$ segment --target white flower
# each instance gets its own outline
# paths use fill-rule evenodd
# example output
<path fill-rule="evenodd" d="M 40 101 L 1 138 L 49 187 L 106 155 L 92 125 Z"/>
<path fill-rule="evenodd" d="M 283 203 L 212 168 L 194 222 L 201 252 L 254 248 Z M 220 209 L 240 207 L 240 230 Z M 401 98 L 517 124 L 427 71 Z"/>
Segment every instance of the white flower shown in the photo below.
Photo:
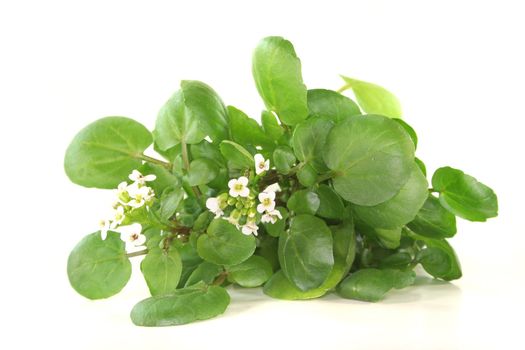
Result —
<path fill-rule="evenodd" d="M 257 211 L 260 213 L 264 213 L 265 211 L 270 212 L 274 210 L 275 208 L 275 192 L 270 192 L 268 193 L 264 192 L 260 192 L 258 196 L 260 203 L 257 207 Z"/>
<path fill-rule="evenodd" d="M 274 224 L 278 219 L 282 219 L 282 216 L 279 210 L 275 209 L 262 215 L 261 220 L 261 222 L 266 223 L 270 223 Z"/>
<path fill-rule="evenodd" d="M 222 209 L 220 207 L 218 198 L 213 197 L 209 197 L 206 202 L 206 206 L 211 212 L 215 214 L 215 218 L 217 218 L 223 215 L 224 213 Z"/>
<path fill-rule="evenodd" d="M 131 200 L 126 204 L 134 208 L 139 208 L 143 206 L 147 202 L 152 199 L 154 195 L 154 191 L 150 187 L 146 186 L 140 186 L 142 187 L 132 185 L 128 187 L 128 191 L 131 198 Z"/>
<path fill-rule="evenodd" d="M 125 218 L 124 207 L 122 206 L 118 206 L 114 211 L 113 215 L 113 219 L 110 226 L 113 229 L 120 225 Z"/>
<path fill-rule="evenodd" d="M 270 167 L 270 163 L 269 159 L 267 160 L 265 160 L 263 156 L 260 154 L 255 154 L 254 158 L 255 164 L 255 169 L 257 176 L 265 171 L 268 171 Z"/>
<path fill-rule="evenodd" d="M 129 179 L 141 185 L 143 185 L 147 182 L 156 180 L 156 175 L 151 174 L 149 175 L 143 175 L 137 170 L 133 170 L 131 174 L 129 175 Z"/>
<path fill-rule="evenodd" d="M 265 188 L 263 192 L 269 193 L 272 192 L 280 192 L 281 190 L 281 188 L 279 184 L 278 183 L 274 183 Z"/>
<path fill-rule="evenodd" d="M 250 235 L 252 234 L 257 235 L 258 233 L 258 226 L 253 222 L 247 222 L 246 224 L 242 226 L 241 232 L 246 235 Z"/>
<path fill-rule="evenodd" d="M 137 223 L 132 225 L 124 226 L 119 228 L 120 233 L 120 237 L 126 244 L 126 249 L 131 248 L 131 249 L 142 246 L 146 243 L 146 237 L 142 233 L 142 226 Z"/>
<path fill-rule="evenodd" d="M 121 196 L 120 195 L 127 192 L 128 188 L 128 183 L 124 181 L 119 184 L 117 188 L 117 196 Z"/>
<path fill-rule="evenodd" d="M 221 218 L 227 221 L 231 224 L 236 226 L 238 229 L 239 227 L 238 219 L 236 219 L 230 216 L 231 217 L 223 217 Z"/>
<path fill-rule="evenodd" d="M 250 192 L 249 188 L 247 186 L 248 182 L 248 178 L 242 176 L 237 179 L 231 179 L 228 183 L 229 189 L 230 187 L 229 194 L 230 196 L 235 197 L 248 197 Z"/>
<path fill-rule="evenodd" d="M 101 235 L 101 239 L 104 240 L 107 238 L 107 233 L 110 228 L 110 221 L 105 219 L 99 221 L 99 227 Z"/>

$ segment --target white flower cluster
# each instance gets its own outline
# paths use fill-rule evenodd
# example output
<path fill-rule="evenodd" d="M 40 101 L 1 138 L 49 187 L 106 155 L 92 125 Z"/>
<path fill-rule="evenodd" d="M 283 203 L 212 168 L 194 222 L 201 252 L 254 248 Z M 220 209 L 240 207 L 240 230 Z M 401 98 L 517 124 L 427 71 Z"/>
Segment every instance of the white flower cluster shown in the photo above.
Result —
<path fill-rule="evenodd" d="M 261 214 L 260 220 L 264 223 L 274 223 L 279 219 L 283 219 L 279 210 L 275 209 L 275 199 L 276 195 L 281 189 L 277 182 L 269 186 L 262 192 L 257 195 L 249 187 L 249 178 L 242 176 L 236 179 L 231 179 L 228 183 L 229 191 L 216 197 L 207 198 L 206 207 L 214 214 L 216 219 L 221 217 L 237 227 L 245 235 L 258 234 L 257 218 L 257 213 Z M 270 161 L 265 159 L 261 154 L 256 154 L 254 157 L 256 175 L 259 175 L 270 169 Z M 232 209 L 228 216 L 224 216 L 227 209 Z M 255 201 L 256 197 L 259 201 L 258 205 Z"/>
<path fill-rule="evenodd" d="M 104 241 L 106 239 L 108 230 L 113 230 L 118 227 L 121 234 L 121 239 L 126 242 L 127 249 L 144 245 L 145 241 L 145 237 L 142 233 L 142 228 L 140 224 L 120 226 L 131 213 L 139 209 L 144 207 L 148 209 L 154 198 L 155 194 L 153 189 L 145 184 L 146 182 L 155 181 L 156 175 L 143 175 L 136 169 L 128 176 L 132 183 L 124 182 L 120 183 L 116 191 L 116 195 L 117 199 L 113 205 L 113 211 L 110 219 L 101 220 L 100 225 L 101 237 Z"/>

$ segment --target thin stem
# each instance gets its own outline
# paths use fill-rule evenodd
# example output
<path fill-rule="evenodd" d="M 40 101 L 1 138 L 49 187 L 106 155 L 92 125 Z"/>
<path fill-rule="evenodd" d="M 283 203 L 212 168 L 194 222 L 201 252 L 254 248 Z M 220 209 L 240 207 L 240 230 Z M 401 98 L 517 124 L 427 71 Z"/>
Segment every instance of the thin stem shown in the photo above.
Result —
<path fill-rule="evenodd" d="M 149 156 L 142 154 L 141 153 L 138 157 L 138 158 L 147 162 L 155 164 L 160 165 L 170 170 L 172 166 L 171 163 L 165 162 Z"/>
<path fill-rule="evenodd" d="M 330 179 L 336 175 L 336 172 L 332 171 L 331 171 L 327 173 L 322 175 L 317 178 L 317 183 L 323 182 L 324 181 Z"/>
<path fill-rule="evenodd" d="M 145 250 L 135 251 L 137 252 L 128 253 L 125 255 L 129 258 L 143 255 L 146 255 L 148 253 L 148 249 L 143 249 Z"/>
<path fill-rule="evenodd" d="M 188 153 L 187 145 L 184 141 L 181 144 L 181 150 L 184 168 L 185 168 L 186 172 L 190 172 L 190 163 Z M 198 187 L 192 186 L 191 188 L 196 197 L 199 198 L 201 197 L 201 193 Z"/>
<path fill-rule="evenodd" d="M 227 272 L 223 271 L 212 283 L 212 285 L 218 286 L 222 285 L 222 284 L 225 280 L 227 276 Z"/>

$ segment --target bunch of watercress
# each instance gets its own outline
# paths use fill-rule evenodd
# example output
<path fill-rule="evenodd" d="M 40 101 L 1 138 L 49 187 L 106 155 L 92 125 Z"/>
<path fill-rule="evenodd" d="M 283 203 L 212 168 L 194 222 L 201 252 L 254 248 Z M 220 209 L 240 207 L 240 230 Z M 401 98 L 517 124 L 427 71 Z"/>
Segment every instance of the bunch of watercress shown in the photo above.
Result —
<path fill-rule="evenodd" d="M 153 133 L 135 120 L 123 117 L 107 117 L 93 122 L 76 135 L 66 152 L 65 171 L 72 182 L 82 186 L 116 190 L 112 214 L 101 222 L 100 229 L 81 240 L 70 254 L 67 267 L 70 283 L 77 292 L 90 299 L 108 298 L 122 290 L 132 274 L 130 258 L 144 255 L 140 269 L 152 295 L 132 308 L 131 319 L 138 326 L 178 325 L 223 314 L 230 300 L 226 286 L 233 284 L 243 287 L 264 286 L 264 293 L 278 299 L 310 299 L 334 291 L 342 297 L 377 302 L 390 290 L 407 287 L 415 281 L 414 267 L 419 264 L 433 277 L 449 281 L 460 278 L 462 274 L 457 256 L 447 240 L 456 234 L 456 216 L 472 221 L 483 221 L 497 215 L 497 197 L 491 189 L 459 169 L 440 167 L 432 176 L 429 190 L 424 162 L 415 157 L 418 136 L 403 119 L 400 105 L 395 96 L 380 86 L 343 76 L 345 85 L 337 91 L 318 89 L 307 90 L 301 75 L 301 64 L 290 42 L 280 37 L 267 37 L 260 42 L 253 53 L 253 78 L 266 107 L 261 116 L 262 126 L 234 106 L 225 106 L 213 88 L 199 81 L 182 81 L 179 88 L 160 110 Z M 352 89 L 357 103 L 341 93 Z"/>

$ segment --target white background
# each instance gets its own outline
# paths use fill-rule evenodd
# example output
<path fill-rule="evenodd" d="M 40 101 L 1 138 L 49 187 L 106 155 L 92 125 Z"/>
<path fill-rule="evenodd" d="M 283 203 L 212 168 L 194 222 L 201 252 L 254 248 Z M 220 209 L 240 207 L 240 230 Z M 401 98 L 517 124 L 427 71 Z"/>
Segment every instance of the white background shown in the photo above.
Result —
<path fill-rule="evenodd" d="M 522 348 L 525 278 L 523 180 L 525 55 L 523 50 L 525 23 L 520 1 L 269 1 L 125 1 L 1 1 L 0 6 L 0 141 L 1 145 L 0 200 L 1 273 L 0 348 L 150 349 L 247 348 L 459 349 Z M 84 189 L 69 183 L 62 169 L 63 153 L 74 134 L 89 122 L 107 115 L 128 115 L 152 129 L 158 109 L 177 88 L 181 79 L 201 79 L 215 88 L 226 101 L 257 118 L 262 106 L 251 77 L 251 53 L 260 38 L 269 35 L 281 35 L 291 40 L 302 60 L 304 79 L 309 88 L 339 88 L 339 73 L 381 84 L 397 94 L 403 104 L 405 119 L 415 127 L 420 139 L 418 154 L 431 170 L 444 165 L 457 166 L 495 189 L 499 197 L 500 216 L 484 224 L 459 221 L 459 233 L 452 241 L 462 262 L 464 278 L 451 284 L 429 283 L 390 294 L 382 303 L 369 304 L 330 297 L 308 302 L 271 301 L 258 290 L 233 290 L 231 307 L 219 318 L 186 326 L 157 329 L 134 328 L 127 315 L 134 303 L 148 295 L 139 272 L 118 297 L 93 303 L 78 296 L 69 286 L 65 272 L 67 255 L 79 239 L 94 230 L 110 202 L 111 192 Z"/>

